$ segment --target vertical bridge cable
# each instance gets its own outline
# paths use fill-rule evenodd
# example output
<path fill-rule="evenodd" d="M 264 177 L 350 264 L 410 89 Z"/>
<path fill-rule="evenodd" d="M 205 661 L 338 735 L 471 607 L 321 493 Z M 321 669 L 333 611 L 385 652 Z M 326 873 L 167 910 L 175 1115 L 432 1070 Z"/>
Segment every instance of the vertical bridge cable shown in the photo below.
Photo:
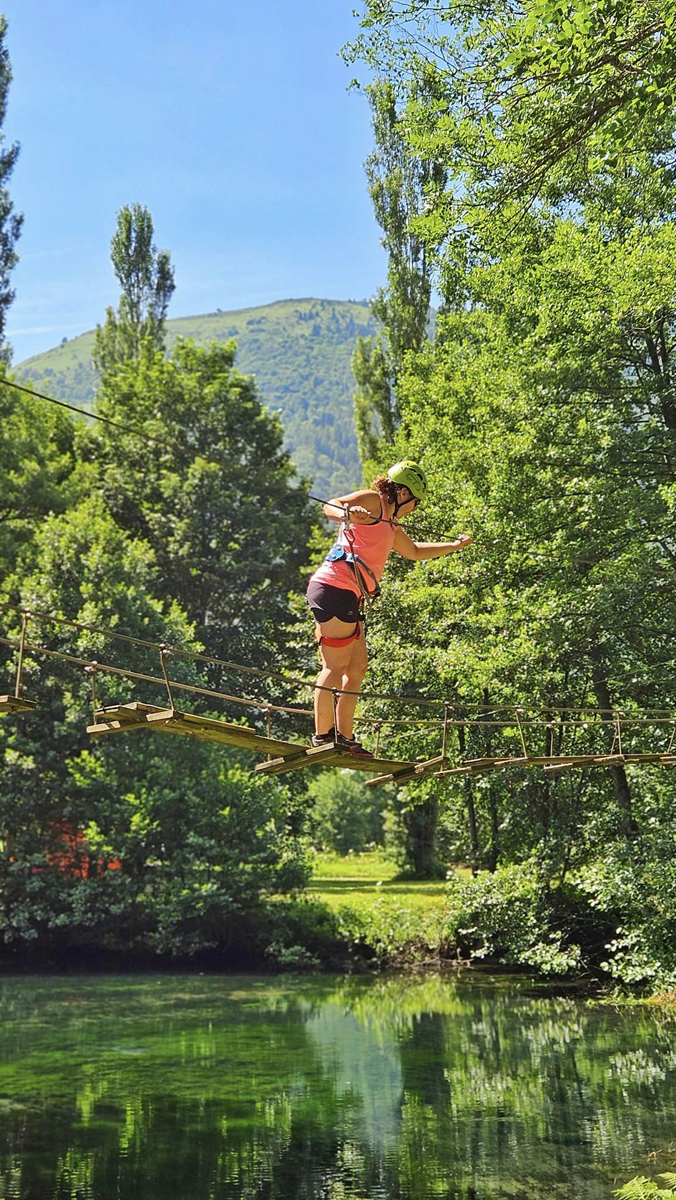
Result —
<path fill-rule="evenodd" d="M 523 753 L 523 757 L 527 760 L 529 756 L 525 740 L 521 717 L 522 710 L 517 707 L 516 706 L 515 711 L 519 732 Z"/>
<path fill-rule="evenodd" d="M 167 689 L 169 700 L 169 704 L 172 714 L 176 712 L 170 683 L 168 676 L 166 665 L 166 658 L 170 655 L 171 651 L 169 647 L 164 644 L 160 645 L 160 660 L 165 683 Z"/>
<path fill-rule="evenodd" d="M 91 684 L 91 692 L 93 712 L 93 717 L 95 724 L 98 718 L 98 708 L 96 688 L 96 675 L 98 664 L 95 660 L 84 668 L 86 674 L 89 675 Z"/>
<path fill-rule="evenodd" d="M 445 765 L 447 758 L 448 723 L 449 721 L 449 708 L 448 704 L 444 704 L 444 710 L 443 729 L 441 759 Z"/>
<path fill-rule="evenodd" d="M 30 617 L 30 612 L 26 609 L 22 615 L 22 627 L 21 632 L 15 686 L 15 696 L 17 700 L 21 699 L 21 691 L 23 667 L 27 628 Z"/>

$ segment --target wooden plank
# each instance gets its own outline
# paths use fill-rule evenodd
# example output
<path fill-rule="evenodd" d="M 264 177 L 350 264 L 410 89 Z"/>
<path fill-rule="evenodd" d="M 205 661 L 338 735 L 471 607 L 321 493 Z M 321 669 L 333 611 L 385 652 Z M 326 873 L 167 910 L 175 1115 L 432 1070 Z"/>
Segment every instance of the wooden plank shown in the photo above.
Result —
<path fill-rule="evenodd" d="M 21 697 L 17 697 L 13 695 L 0 695 L 0 713 L 14 713 L 24 711 L 30 711 L 37 708 L 37 702 L 27 700 Z"/>
<path fill-rule="evenodd" d="M 292 757 L 278 758 L 270 762 L 258 764 L 256 768 L 256 774 L 267 775 L 277 774 L 310 766 L 334 767 L 383 774 L 392 772 L 397 769 L 409 770 L 414 767 L 415 763 L 395 760 L 358 758 L 332 744 L 316 748 L 312 747 Z"/>
<path fill-rule="evenodd" d="M 113 720 L 103 723 L 95 723 L 86 727 L 86 732 L 96 739 L 107 734 L 121 732 L 132 732 L 144 729 L 148 727 L 142 722 L 132 723 Z"/>
<path fill-rule="evenodd" d="M 300 748 L 299 744 L 266 737 L 247 727 L 207 718 L 200 718 L 192 714 L 167 711 L 148 715 L 146 720 L 149 727 L 170 734 L 186 736 L 218 744 L 227 745 L 249 750 L 254 753 L 275 753 L 286 756 L 298 753 Z"/>
<path fill-rule="evenodd" d="M 428 774 L 438 774 L 440 766 L 448 761 L 446 756 L 440 755 L 432 759 L 421 761 L 404 769 L 379 776 L 366 782 L 365 787 L 374 788 L 389 782 L 405 783 Z"/>
<path fill-rule="evenodd" d="M 452 768 L 438 772 L 438 777 L 440 778 L 463 775 L 483 774 L 488 773 L 496 769 L 495 762 L 491 763 L 485 763 L 480 766 L 465 764 Z"/>
<path fill-rule="evenodd" d="M 572 756 L 568 759 L 550 763 L 544 765 L 544 770 L 551 772 L 579 768 L 585 768 L 600 767 L 605 768 L 627 762 L 627 758 L 623 755 L 591 755 L 587 756 Z"/>
<path fill-rule="evenodd" d="M 316 748 L 304 748 L 293 755 L 278 757 L 268 762 L 257 764 L 255 768 L 256 774 L 265 775 L 275 775 L 302 768 L 312 765 L 328 766 L 338 762 L 344 755 L 332 744 Z"/>
<path fill-rule="evenodd" d="M 144 728 L 170 734 L 179 735 L 250 750 L 255 753 L 275 753 L 284 756 L 296 754 L 305 748 L 294 742 L 264 736 L 249 727 L 168 708 L 161 708 L 135 702 L 130 704 L 111 706 L 96 711 L 96 724 L 88 727 L 88 732 L 95 736 Z"/>

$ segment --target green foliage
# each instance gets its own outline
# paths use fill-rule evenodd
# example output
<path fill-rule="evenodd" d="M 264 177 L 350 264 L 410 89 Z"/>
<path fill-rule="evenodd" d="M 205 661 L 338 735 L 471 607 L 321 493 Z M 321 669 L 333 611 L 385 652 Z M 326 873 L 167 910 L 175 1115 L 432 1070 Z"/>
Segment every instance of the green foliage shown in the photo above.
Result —
<path fill-rule="evenodd" d="M 158 251 L 153 242 L 154 230 L 151 214 L 145 206 L 136 204 L 122 208 L 117 215 L 117 226 L 111 242 L 111 261 L 122 291 L 117 312 L 108 307 L 105 324 L 97 327 L 92 355 L 94 366 L 104 377 L 138 357 L 144 342 L 162 350 L 164 343 L 164 330 L 168 304 L 175 288 L 173 268 L 167 251 Z"/>
<path fill-rule="evenodd" d="M 0 391 L 0 420 L 4 434 L 0 442 L 0 476 L 4 482 L 0 504 L 0 561 L 4 567 L 0 589 L 6 598 L 6 580 L 19 555 L 31 542 L 36 525 L 52 511 L 60 511 L 69 504 L 70 480 L 75 464 L 73 445 L 75 433 L 72 423 L 61 413 L 45 409 L 45 405 L 3 387 Z"/>
<path fill-rule="evenodd" d="M 381 339 L 358 338 L 352 360 L 352 369 L 357 386 L 354 398 L 354 418 L 358 449 L 365 474 L 373 473 L 377 468 L 381 468 L 383 445 L 394 441 L 397 418 L 391 378 L 391 364 Z"/>
<path fill-rule="evenodd" d="M 643 1176 L 639 1176 L 630 1181 L 621 1188 L 614 1191 L 613 1195 L 617 1196 L 619 1200 L 668 1200 L 676 1195 L 676 1174 L 669 1172 L 658 1175 L 658 1179 L 663 1180 L 667 1186 L 661 1187 L 655 1180 L 651 1180 Z"/>
<path fill-rule="evenodd" d="M 331 913 L 333 944 L 327 961 L 337 961 L 340 953 L 348 961 L 375 962 L 384 966 L 393 962 L 410 964 L 443 956 L 445 942 L 445 885 L 437 882 L 419 882 L 401 878 L 394 863 L 378 849 L 361 854 L 350 854 L 341 858 L 335 854 L 321 853 L 316 856 L 309 893 L 314 903 L 302 908 L 312 926 L 315 919 L 324 930 Z M 301 929 L 293 935 L 301 944 L 308 945 L 326 964 L 327 958 L 315 941 L 308 941 L 308 932 Z"/>
<path fill-rule="evenodd" d="M 367 0 L 360 37 L 345 53 L 350 60 L 360 59 L 405 95 L 411 80 L 424 77 L 435 81 L 428 97 L 408 104 L 408 140 L 418 153 L 437 160 L 448 172 L 450 186 L 424 219 L 426 235 L 433 246 L 471 226 L 490 238 L 501 215 L 522 217 L 539 197 L 573 202 L 601 185 L 612 172 L 631 172 L 649 152 L 672 164 L 673 98 L 676 26 L 674 0 L 529 0 L 508 6 L 493 0 L 478 7 L 456 0 L 445 3 L 439 20 L 435 8 L 410 0 Z"/>
<path fill-rule="evenodd" d="M 669 835 L 666 818 L 660 825 L 659 833 L 630 848 L 619 846 L 610 847 L 603 856 L 580 871 L 578 879 L 591 913 L 597 921 L 606 919 L 611 927 L 600 966 L 622 986 L 642 988 L 673 987 L 676 980 L 676 958 L 674 934 L 676 927 L 676 873 L 673 856 L 674 834 Z"/>
<path fill-rule="evenodd" d="M 443 938 L 443 923 L 441 914 L 437 908 L 418 910 L 384 895 L 367 905 L 357 908 L 347 904 L 339 909 L 337 914 L 339 935 L 350 946 L 353 954 L 364 954 L 384 966 L 396 962 L 413 964 L 432 959 L 438 959 Z"/>
<path fill-rule="evenodd" d="M 487 958 L 511 965 L 526 965 L 547 974 L 565 974 L 581 966 L 580 946 L 570 941 L 570 921 L 571 914 L 565 911 L 567 898 L 561 889 L 553 891 L 538 862 L 534 860 L 521 864 L 501 867 L 494 873 L 482 872 L 470 878 L 455 878 L 449 883 L 446 934 L 460 956 L 479 959 Z"/>
<path fill-rule="evenodd" d="M 311 806 L 311 816 L 314 840 L 321 846 L 345 854 L 362 851 L 370 844 L 381 843 L 383 838 L 383 813 L 385 801 L 381 793 L 365 787 L 363 781 L 355 778 L 353 773 L 324 772 L 312 779 L 308 788 L 308 801 Z"/>
<path fill-rule="evenodd" d="M 279 425 L 259 405 L 252 382 L 233 371 L 233 346 L 200 350 L 182 343 L 169 361 L 146 340 L 138 357 L 107 379 L 100 403 L 161 439 L 145 445 L 136 435 L 94 433 L 6 399 L 7 537 L 1 544 L 4 595 L 32 610 L 30 638 L 47 651 L 124 667 L 148 676 L 160 676 L 158 657 L 144 648 L 59 624 L 60 616 L 100 629 L 114 628 L 141 639 L 200 651 L 202 633 L 210 638 L 210 648 L 243 661 L 285 664 L 283 625 L 292 621 L 286 593 L 298 587 L 310 523 L 306 497 L 297 489 Z M 301 888 L 308 875 L 300 837 L 304 805 L 297 789 L 250 776 L 246 755 L 191 740 L 132 736 L 92 744 L 85 731 L 91 685 L 82 671 L 58 659 L 30 654 L 25 665 L 25 690 L 40 700 L 38 712 L 0 725 L 0 936 L 8 947 L 56 954 L 82 947 L 173 957 L 252 952 L 242 936 L 269 897 Z M 96 673 L 97 704 L 138 698 L 131 681 Z M 216 683 L 191 660 L 175 659 L 170 670 L 178 682 L 208 688 Z M 163 701 L 163 689 L 146 682 L 140 698 Z M 4 629 L 16 635 L 17 617 L 8 617 Z"/>
<path fill-rule="evenodd" d="M 382 243 L 388 254 L 387 286 L 378 290 L 371 304 L 372 313 L 385 332 L 382 337 L 358 340 L 351 364 L 357 385 L 354 402 L 356 431 L 360 456 L 365 473 L 381 470 L 400 419 L 396 388 L 407 354 L 421 349 L 428 331 L 434 257 L 418 232 L 415 224 L 444 185 L 446 174 L 436 158 L 428 159 L 415 153 L 407 140 L 395 88 L 390 82 L 376 81 L 367 88 L 376 148 L 366 161 L 366 173 L 376 218 L 383 231 Z M 410 102 L 417 102 L 421 95 L 429 99 L 427 75 L 413 81 L 409 89 Z"/>
<path fill-rule="evenodd" d="M 352 489 L 360 471 L 352 413 L 354 381 L 350 363 L 356 339 L 373 336 L 377 326 L 365 302 L 298 299 L 247 309 L 166 320 L 165 341 L 170 349 L 177 340 L 192 340 L 199 347 L 236 340 L 238 369 L 244 374 L 255 374 L 257 390 L 270 411 L 278 411 L 284 426 L 286 442 L 302 475 L 313 479 L 317 495 L 329 497 Z M 32 379 L 48 393 L 86 407 L 92 406 L 98 379 L 91 362 L 94 333 L 86 333 L 58 347 L 23 362 L 18 369 L 23 377 Z"/>
<path fill-rule="evenodd" d="M 4 336 L 8 310 L 14 298 L 14 292 L 10 285 L 10 274 L 18 259 L 15 247 L 21 231 L 23 217 L 15 212 L 8 193 L 7 185 L 19 154 L 19 147 L 16 143 L 10 147 L 0 150 L 0 363 L 6 366 L 11 356 L 11 350 Z M 12 76 L 6 43 L 7 21 L 4 15 L 0 15 L 0 129 L 6 116 L 8 92 Z"/>
<path fill-rule="evenodd" d="M 119 526 L 151 545 L 158 566 L 160 594 L 174 598 L 195 623 L 197 635 L 216 657 L 272 668 L 286 661 L 290 613 L 288 593 L 300 591 L 307 560 L 307 544 L 315 511 L 297 484 L 294 467 L 284 449 L 281 424 L 261 406 L 253 381 L 234 370 L 235 346 L 214 344 L 207 350 L 179 341 L 169 359 L 146 345 L 140 359 L 108 377 L 98 397 L 99 412 L 134 426 L 129 435 L 105 426 L 105 434 L 92 434 L 87 451 L 95 459 L 101 498 Z M 220 668 L 211 673 L 213 684 L 218 687 L 224 674 Z M 143 444 L 136 431 L 161 441 Z"/>
<path fill-rule="evenodd" d="M 70 667 L 48 661 L 27 664 L 28 687 L 40 697 L 40 711 L 31 721 L 6 723 L 0 728 L 0 752 L 5 763 L 0 788 L 2 939 L 14 948 L 36 940 L 46 949 L 85 945 L 182 957 L 209 948 L 226 952 L 243 914 L 259 908 L 263 896 L 300 887 L 306 876 L 302 849 L 292 829 L 298 822 L 298 805 L 283 786 L 251 777 L 240 757 L 202 743 L 140 737 L 92 745 L 84 732 L 89 684 Z M 23 602 L 100 627 L 118 625 L 131 635 L 195 645 L 193 631 L 176 602 L 158 600 L 158 568 L 148 544 L 123 532 L 94 497 L 66 513 L 45 520 L 36 539 L 34 572 L 23 582 Z M 42 645 L 106 662 L 114 651 L 107 639 L 83 632 L 73 645 L 72 632 L 42 624 Z M 128 697 L 130 684 L 98 678 L 99 702 Z M 58 861 L 64 852 L 64 827 L 84 833 L 63 870 Z M 158 673 L 143 650 L 127 649 L 125 666 Z M 184 666 L 182 679 L 197 681 L 194 673 Z"/>
<path fill-rule="evenodd" d="M 419 458 L 433 482 L 430 503 L 408 525 L 422 539 L 450 527 L 474 530 L 475 545 L 463 555 L 412 568 L 395 562 L 388 567 L 384 600 L 372 620 L 373 689 L 424 693 L 471 706 L 472 712 L 525 703 L 541 723 L 526 732 L 532 755 L 611 749 L 613 734 L 611 720 L 584 723 L 584 708 L 631 711 L 668 708 L 674 698 L 667 667 L 673 653 L 673 430 L 669 347 L 675 320 L 671 222 L 654 216 L 623 229 L 632 212 L 627 194 L 621 218 L 592 205 L 578 221 L 540 221 L 465 276 L 465 294 L 473 299 L 439 319 L 436 345 L 410 360 L 398 394 L 408 432 L 397 448 Z M 667 820 L 671 777 L 654 782 L 648 770 L 631 775 L 620 765 L 612 770 L 555 777 L 515 772 L 427 785 L 439 804 L 455 857 L 486 866 L 526 856 L 536 847 L 562 867 L 586 860 L 599 840 L 615 841 Z M 477 729 L 468 724 L 453 731 L 451 744 L 458 757 L 519 754 L 518 728 Z M 635 750 L 666 749 L 670 728 L 664 723 L 626 728 L 624 746 Z M 398 753 L 412 753 L 411 735 L 398 740 Z M 410 805 L 428 801 L 418 785 Z M 428 750 L 439 753 L 439 734 Z"/>
<path fill-rule="evenodd" d="M 388 255 L 387 286 L 378 290 L 371 306 L 374 315 L 385 331 L 394 386 L 409 352 L 419 350 L 425 341 L 428 329 L 434 260 L 426 243 L 420 236 L 417 226 L 420 219 L 445 186 L 446 174 L 437 156 L 429 158 L 416 152 L 407 135 L 405 111 L 399 106 L 397 92 L 392 82 L 377 80 L 366 88 L 372 115 L 375 149 L 366 162 L 366 173 L 375 216 L 383 231 L 382 243 Z M 435 83 L 433 73 L 425 73 L 409 83 L 405 101 L 412 106 L 433 103 Z M 396 417 L 396 404 L 392 399 L 392 413 Z"/>

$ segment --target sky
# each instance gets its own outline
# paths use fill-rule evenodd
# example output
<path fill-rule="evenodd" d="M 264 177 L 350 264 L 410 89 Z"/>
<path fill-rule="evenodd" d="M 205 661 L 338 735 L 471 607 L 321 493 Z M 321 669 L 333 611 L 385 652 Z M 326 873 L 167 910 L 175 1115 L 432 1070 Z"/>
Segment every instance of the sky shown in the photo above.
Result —
<path fill-rule="evenodd" d="M 8 189 L 16 210 L 24 214 L 19 263 L 11 279 L 16 292 L 6 328 L 16 363 L 95 326 L 119 296 L 108 253 L 117 211 L 125 204 L 144 203 L 153 215 L 157 247 L 170 250 L 177 283 L 169 314 L 175 317 L 251 306 L 293 297 L 368 299 L 384 281 L 386 264 L 362 166 L 373 145 L 367 99 L 347 86 L 356 71 L 340 59 L 340 47 L 356 34 L 355 0 L 193 0 L 191 6 L 171 0 L 5 0 L 0 6 L 8 21 L 7 47 L 13 75 L 3 132 L 4 143 L 20 142 L 20 155 Z"/>

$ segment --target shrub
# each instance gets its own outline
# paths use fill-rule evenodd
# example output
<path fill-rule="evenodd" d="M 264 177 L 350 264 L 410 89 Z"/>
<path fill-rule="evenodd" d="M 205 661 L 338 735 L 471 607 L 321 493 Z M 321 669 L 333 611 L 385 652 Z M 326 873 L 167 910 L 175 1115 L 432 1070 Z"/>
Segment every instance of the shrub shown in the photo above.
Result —
<path fill-rule="evenodd" d="M 360 852 L 373 843 L 382 844 L 384 799 L 378 791 L 366 788 L 362 779 L 356 779 L 353 772 L 329 772 L 320 775 L 312 781 L 309 791 L 315 840 L 321 845 L 342 854 Z"/>
<path fill-rule="evenodd" d="M 448 885 L 447 939 L 462 957 L 477 959 L 489 957 L 505 964 L 533 966 L 547 974 L 564 974 L 580 965 L 581 947 L 573 942 L 570 898 L 567 892 L 552 888 L 540 864 L 531 860 L 521 864 L 505 866 L 493 873 L 481 872 L 469 879 L 454 877 Z"/>
<path fill-rule="evenodd" d="M 669 1185 L 665 1188 L 660 1187 L 657 1182 L 642 1176 L 635 1178 L 613 1193 L 620 1200 L 670 1200 L 676 1196 L 676 1174 L 667 1173 L 657 1176 Z"/>

